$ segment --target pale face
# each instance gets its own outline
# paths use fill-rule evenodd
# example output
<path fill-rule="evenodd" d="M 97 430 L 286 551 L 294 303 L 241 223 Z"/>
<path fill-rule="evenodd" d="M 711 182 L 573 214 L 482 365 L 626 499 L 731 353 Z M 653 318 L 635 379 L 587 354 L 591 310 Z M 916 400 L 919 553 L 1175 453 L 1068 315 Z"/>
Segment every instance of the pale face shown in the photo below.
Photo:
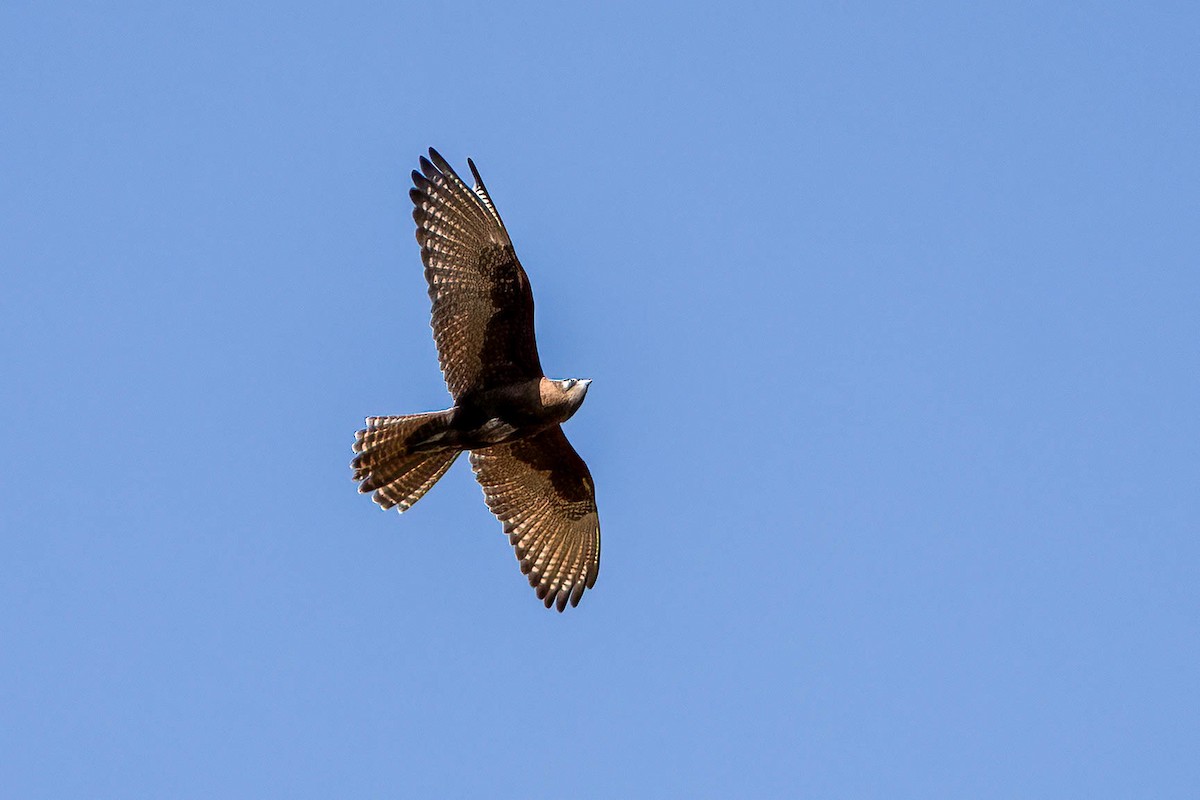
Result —
<path fill-rule="evenodd" d="M 587 379 L 578 379 L 571 378 L 557 381 L 556 382 L 563 391 L 569 394 L 576 392 L 585 394 L 591 381 Z"/>

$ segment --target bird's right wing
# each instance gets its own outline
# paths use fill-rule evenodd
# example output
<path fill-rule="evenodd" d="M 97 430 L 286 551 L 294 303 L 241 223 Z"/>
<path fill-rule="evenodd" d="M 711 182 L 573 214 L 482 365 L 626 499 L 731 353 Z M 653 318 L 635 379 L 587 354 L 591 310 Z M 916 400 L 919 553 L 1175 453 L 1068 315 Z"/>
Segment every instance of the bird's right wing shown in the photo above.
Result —
<path fill-rule="evenodd" d="M 506 230 L 475 169 L 476 187 L 470 189 L 440 155 L 431 148 L 430 159 L 420 158 L 421 171 L 412 172 L 414 187 L 409 193 L 414 205 L 413 215 L 432 302 L 432 326 L 442 371 L 451 394 L 457 399 L 483 389 L 543 377 L 534 334 L 533 298 L 528 279 L 518 260 Z"/>
<path fill-rule="evenodd" d="M 586 465 L 567 440 L 559 425 L 531 437 L 471 452 L 470 460 L 488 505 L 501 522 L 514 547 L 521 568 L 547 608 L 556 605 L 561 612 L 569 601 L 574 608 L 586 588 L 593 587 L 599 571 L 600 533 L 592 479 Z"/>

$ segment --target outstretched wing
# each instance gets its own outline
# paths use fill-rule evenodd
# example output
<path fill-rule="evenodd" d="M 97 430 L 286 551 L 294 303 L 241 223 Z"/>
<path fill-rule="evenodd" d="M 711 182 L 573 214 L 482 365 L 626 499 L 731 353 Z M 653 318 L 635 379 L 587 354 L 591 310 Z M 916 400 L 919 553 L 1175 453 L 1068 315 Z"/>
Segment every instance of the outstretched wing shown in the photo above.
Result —
<path fill-rule="evenodd" d="M 471 452 L 470 462 L 484 493 L 487 504 L 501 522 L 513 545 L 521 568 L 548 609 L 554 604 L 561 612 L 568 602 L 575 607 L 585 589 L 593 587 L 599 571 L 600 533 L 592 479 L 586 465 L 567 440 L 560 426 L 555 426 L 535 436 Z"/>
<path fill-rule="evenodd" d="M 430 148 L 430 160 L 420 158 L 421 171 L 412 172 L 414 187 L 409 193 L 414 205 L 413 213 L 432 304 L 432 326 L 443 376 L 454 399 L 491 387 L 543 377 L 535 341 L 532 291 L 504 226 L 474 167 L 470 164 L 477 185 L 470 189 L 436 151 Z"/>

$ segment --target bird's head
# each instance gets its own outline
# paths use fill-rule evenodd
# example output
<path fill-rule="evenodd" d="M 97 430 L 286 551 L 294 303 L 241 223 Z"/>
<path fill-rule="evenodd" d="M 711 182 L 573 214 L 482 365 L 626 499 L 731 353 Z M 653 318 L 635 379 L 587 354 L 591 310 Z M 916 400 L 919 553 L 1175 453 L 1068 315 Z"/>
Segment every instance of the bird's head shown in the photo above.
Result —
<path fill-rule="evenodd" d="M 543 403 L 563 408 L 566 413 L 563 419 L 567 419 L 579 408 L 585 397 L 591 382 L 591 379 L 578 379 L 571 378 L 560 380 L 543 380 Z"/>

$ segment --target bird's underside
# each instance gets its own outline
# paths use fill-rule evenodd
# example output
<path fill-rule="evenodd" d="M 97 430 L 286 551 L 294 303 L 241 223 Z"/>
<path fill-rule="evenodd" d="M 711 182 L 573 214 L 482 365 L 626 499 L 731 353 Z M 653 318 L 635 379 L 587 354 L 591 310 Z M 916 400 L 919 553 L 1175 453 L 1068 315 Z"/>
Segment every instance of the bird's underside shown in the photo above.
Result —
<path fill-rule="evenodd" d="M 522 569 L 547 607 L 576 606 L 585 589 L 593 587 L 599 567 L 600 533 L 592 480 L 586 465 L 570 444 L 560 426 L 576 411 L 586 395 L 589 381 L 545 379 L 535 345 L 532 291 L 503 224 L 472 161 L 473 187 L 468 187 L 433 148 L 429 160 L 422 158 L 410 194 L 432 307 L 432 328 L 442 371 L 455 404 L 448 410 L 423 414 L 367 418 L 367 427 L 355 435 L 354 477 L 381 507 L 404 511 L 416 503 L 466 450 L 489 507 L 504 526 Z"/>

